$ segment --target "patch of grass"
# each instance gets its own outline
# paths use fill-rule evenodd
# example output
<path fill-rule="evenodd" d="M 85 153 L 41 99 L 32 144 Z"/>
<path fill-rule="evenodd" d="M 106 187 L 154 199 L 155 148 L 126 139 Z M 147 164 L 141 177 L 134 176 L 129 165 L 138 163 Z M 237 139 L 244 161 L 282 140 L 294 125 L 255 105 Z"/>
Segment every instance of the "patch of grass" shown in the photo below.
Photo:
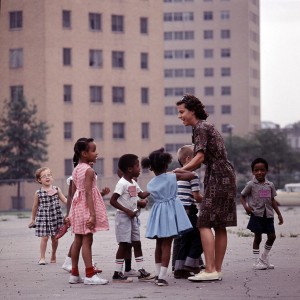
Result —
<path fill-rule="evenodd" d="M 282 233 L 280 233 L 280 237 L 284 237 L 286 236 Z"/>
<path fill-rule="evenodd" d="M 1 223 L 3 220 L 3 222 L 8 221 L 8 220 L 9 219 L 4 217 L 0 219 Z"/>
<path fill-rule="evenodd" d="M 249 232 L 242 231 L 238 231 L 236 234 L 239 236 L 237 237 L 253 237 L 254 236 L 253 233 Z"/>
<path fill-rule="evenodd" d="M 144 298 L 148 298 L 146 296 L 140 295 L 138 296 L 134 296 L 133 298 L 137 299 Z"/>
<path fill-rule="evenodd" d="M 299 234 L 290 233 L 290 237 L 293 238 L 295 238 L 299 236 Z"/>
<path fill-rule="evenodd" d="M 20 219 L 28 219 L 29 217 L 29 215 L 28 214 L 20 213 L 16 215 L 18 216 L 17 217 Z"/>

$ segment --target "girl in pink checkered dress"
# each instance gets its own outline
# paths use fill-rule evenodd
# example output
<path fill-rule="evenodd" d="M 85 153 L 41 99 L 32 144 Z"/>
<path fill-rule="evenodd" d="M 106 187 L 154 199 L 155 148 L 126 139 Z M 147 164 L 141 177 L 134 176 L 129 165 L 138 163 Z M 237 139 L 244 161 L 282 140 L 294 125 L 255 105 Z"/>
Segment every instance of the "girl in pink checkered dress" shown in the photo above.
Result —
<path fill-rule="evenodd" d="M 74 241 L 72 247 L 71 253 L 72 263 L 72 271 L 69 279 L 69 283 L 81 283 L 83 279 L 79 276 L 78 263 L 80 250 L 82 249 L 82 256 L 85 263 L 86 271 L 86 275 L 83 282 L 90 285 L 101 284 L 107 284 L 108 280 L 98 277 L 92 264 L 92 252 L 91 247 L 93 239 L 93 234 L 97 231 L 109 229 L 106 208 L 100 192 L 96 185 L 96 173 L 90 165 L 91 162 L 95 163 L 98 155 L 93 138 L 81 138 L 75 143 L 74 150 L 74 164 L 77 165 L 73 171 L 72 176 L 72 187 L 73 197 L 72 204 L 68 218 L 72 227 L 72 231 L 75 235 Z"/>

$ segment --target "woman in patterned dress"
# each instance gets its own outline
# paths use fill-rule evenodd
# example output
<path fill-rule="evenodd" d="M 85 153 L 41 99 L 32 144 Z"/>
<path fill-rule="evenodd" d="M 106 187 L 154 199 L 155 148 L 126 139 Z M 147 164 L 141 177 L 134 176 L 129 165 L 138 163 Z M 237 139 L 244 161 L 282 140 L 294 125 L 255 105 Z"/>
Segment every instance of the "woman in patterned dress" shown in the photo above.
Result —
<path fill-rule="evenodd" d="M 35 227 L 35 236 L 41 237 L 40 248 L 40 256 L 39 265 L 46 265 L 45 256 L 49 236 L 51 237 L 52 245 L 52 252 L 50 262 L 55 264 L 56 260 L 56 252 L 58 245 L 58 241 L 55 237 L 58 228 L 63 225 L 63 216 L 59 200 L 60 200 L 66 205 L 67 201 L 60 188 L 52 185 L 53 180 L 51 170 L 46 167 L 37 169 L 36 174 L 36 181 L 41 184 L 41 188 L 35 192 L 32 210 L 32 218 L 28 228 Z"/>
<path fill-rule="evenodd" d="M 74 165 L 78 164 L 73 171 L 72 176 L 72 190 L 73 198 L 71 207 L 67 221 L 69 220 L 72 227 L 72 231 L 75 235 L 71 250 L 72 268 L 69 283 L 75 284 L 82 282 L 79 272 L 78 265 L 80 250 L 82 250 L 82 255 L 85 265 L 85 271 L 86 275 L 84 279 L 84 284 L 92 285 L 103 284 L 107 284 L 108 280 L 104 279 L 97 275 L 92 263 L 92 250 L 93 234 L 97 231 L 109 229 L 106 208 L 100 192 L 96 184 L 96 174 L 90 164 L 95 163 L 98 155 L 93 138 L 81 138 L 74 144 Z"/>
<path fill-rule="evenodd" d="M 237 225 L 235 195 L 236 197 L 236 180 L 233 166 L 228 160 L 223 138 L 213 125 L 206 121 L 208 115 L 205 110 L 204 106 L 199 99 L 192 95 L 185 95 L 181 100 L 177 102 L 178 117 L 185 126 L 193 126 L 193 131 L 194 157 L 187 165 L 180 169 L 191 171 L 198 169 L 202 163 L 206 165 L 204 181 L 204 196 L 201 204 L 198 222 L 205 258 L 206 270 L 192 277 L 188 279 L 194 281 L 217 280 L 222 280 L 222 265 L 227 246 L 227 232 L 226 227 Z"/>

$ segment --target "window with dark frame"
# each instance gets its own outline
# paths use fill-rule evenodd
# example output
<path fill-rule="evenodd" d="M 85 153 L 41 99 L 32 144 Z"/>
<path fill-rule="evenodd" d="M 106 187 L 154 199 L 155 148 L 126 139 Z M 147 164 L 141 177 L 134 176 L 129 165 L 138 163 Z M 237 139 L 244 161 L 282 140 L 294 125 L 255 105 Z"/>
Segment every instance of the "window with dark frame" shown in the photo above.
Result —
<path fill-rule="evenodd" d="M 89 66 L 95 68 L 101 68 L 103 64 L 103 61 L 102 50 L 96 49 L 90 49 L 89 54 Z"/>
<path fill-rule="evenodd" d="M 62 24 L 63 28 L 70 29 L 71 27 L 71 11 L 69 10 L 63 10 L 62 13 Z"/>
<path fill-rule="evenodd" d="M 112 67 L 115 68 L 124 68 L 125 66 L 124 58 L 125 54 L 123 51 L 112 51 Z"/>
<path fill-rule="evenodd" d="M 101 86 L 90 86 L 90 102 L 93 103 L 101 103 L 103 102 L 103 98 L 102 93 L 103 95 L 103 87 Z"/>
<path fill-rule="evenodd" d="M 125 139 L 125 123 L 121 122 L 117 122 L 113 123 L 113 139 Z"/>
<path fill-rule="evenodd" d="M 148 53 L 141 53 L 141 69 L 148 69 Z"/>
<path fill-rule="evenodd" d="M 63 65 L 66 66 L 71 66 L 72 58 L 71 56 L 72 54 L 71 48 L 63 48 Z"/>
<path fill-rule="evenodd" d="M 121 104 L 125 103 L 125 87 L 120 87 L 114 86 L 116 87 L 112 87 L 112 101 L 113 103 L 117 103 Z"/>
<path fill-rule="evenodd" d="M 10 49 L 9 52 L 9 65 L 11 69 L 15 69 L 22 68 L 23 66 L 23 50 L 22 48 L 19 48 L 15 49 Z"/>
<path fill-rule="evenodd" d="M 112 21 L 111 26 L 112 32 L 124 32 L 124 16 L 120 15 L 112 15 L 111 18 L 111 23 Z"/>
<path fill-rule="evenodd" d="M 148 18 L 144 17 L 141 17 L 140 20 L 140 33 L 143 34 L 148 34 Z"/>
<path fill-rule="evenodd" d="M 23 26 L 23 15 L 22 11 L 11 11 L 13 12 L 9 12 L 9 28 L 12 29 L 21 29 Z"/>
<path fill-rule="evenodd" d="M 72 102 L 72 85 L 64 85 L 64 101 L 65 103 L 69 103 Z"/>
<path fill-rule="evenodd" d="M 101 29 L 101 14 L 99 13 L 89 13 L 89 29 L 93 31 L 101 31 L 102 27 Z"/>
<path fill-rule="evenodd" d="M 90 125 L 90 136 L 96 140 L 103 140 L 103 135 L 104 131 L 103 130 L 103 126 L 104 126 L 102 122 L 91 122 Z"/>
<path fill-rule="evenodd" d="M 15 86 L 11 86 L 10 89 L 10 96 L 12 101 L 17 101 L 23 99 L 24 96 L 23 87 L 22 85 L 19 85 Z"/>
<path fill-rule="evenodd" d="M 141 103 L 144 104 L 149 104 L 149 88 L 145 87 L 142 87 L 141 90 Z"/>
<path fill-rule="evenodd" d="M 150 135 L 149 130 L 149 123 L 147 122 L 143 122 L 141 125 L 141 138 L 144 139 L 149 139 Z"/>
<path fill-rule="evenodd" d="M 73 126 L 72 122 L 64 122 L 64 139 L 67 140 L 71 140 L 72 138 L 72 130 Z"/>

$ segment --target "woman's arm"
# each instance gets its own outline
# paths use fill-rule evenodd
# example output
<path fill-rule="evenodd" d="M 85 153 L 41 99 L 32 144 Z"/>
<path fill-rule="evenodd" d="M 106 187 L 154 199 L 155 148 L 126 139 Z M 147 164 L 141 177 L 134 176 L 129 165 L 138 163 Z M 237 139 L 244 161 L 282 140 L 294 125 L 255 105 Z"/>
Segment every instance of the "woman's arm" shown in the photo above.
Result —
<path fill-rule="evenodd" d="M 189 171 L 194 171 L 199 168 L 200 168 L 202 163 L 203 163 L 205 156 L 203 151 L 198 151 L 194 157 L 193 157 L 191 161 L 181 168 L 181 169 Z"/>

